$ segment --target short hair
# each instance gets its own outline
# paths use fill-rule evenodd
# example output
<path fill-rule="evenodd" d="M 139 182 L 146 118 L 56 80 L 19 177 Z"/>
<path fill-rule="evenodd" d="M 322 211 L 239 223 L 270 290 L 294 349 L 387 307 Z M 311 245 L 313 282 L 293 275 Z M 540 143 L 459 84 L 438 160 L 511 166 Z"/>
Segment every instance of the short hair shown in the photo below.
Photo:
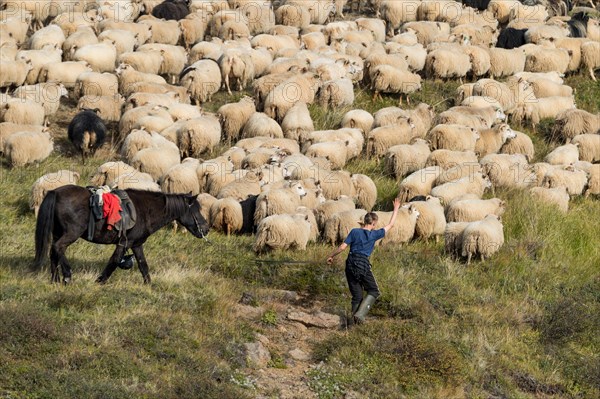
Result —
<path fill-rule="evenodd" d="M 369 225 L 373 223 L 374 222 L 378 221 L 378 215 L 374 212 L 368 212 L 364 217 L 363 225 Z"/>

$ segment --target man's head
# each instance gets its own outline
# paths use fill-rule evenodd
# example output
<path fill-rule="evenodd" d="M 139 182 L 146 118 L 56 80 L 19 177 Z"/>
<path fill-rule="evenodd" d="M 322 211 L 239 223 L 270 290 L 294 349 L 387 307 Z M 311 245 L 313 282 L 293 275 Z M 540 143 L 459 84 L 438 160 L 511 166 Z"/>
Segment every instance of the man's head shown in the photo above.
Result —
<path fill-rule="evenodd" d="M 373 212 L 369 212 L 364 216 L 363 223 L 363 227 L 374 227 L 377 223 L 378 219 L 378 215 L 377 214 Z"/>

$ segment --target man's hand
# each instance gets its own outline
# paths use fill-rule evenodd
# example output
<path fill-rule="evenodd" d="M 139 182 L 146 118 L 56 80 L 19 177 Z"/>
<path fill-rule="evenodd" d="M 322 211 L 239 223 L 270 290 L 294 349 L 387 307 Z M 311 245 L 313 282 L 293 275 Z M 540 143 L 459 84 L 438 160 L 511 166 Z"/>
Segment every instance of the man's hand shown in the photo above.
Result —
<path fill-rule="evenodd" d="M 327 260 L 327 264 L 331 265 L 333 263 L 334 259 L 334 257 L 330 256 Z"/>
<path fill-rule="evenodd" d="M 393 201 L 393 206 L 394 210 L 400 209 L 399 208 L 401 204 L 401 202 L 399 198 L 397 196 Z"/>

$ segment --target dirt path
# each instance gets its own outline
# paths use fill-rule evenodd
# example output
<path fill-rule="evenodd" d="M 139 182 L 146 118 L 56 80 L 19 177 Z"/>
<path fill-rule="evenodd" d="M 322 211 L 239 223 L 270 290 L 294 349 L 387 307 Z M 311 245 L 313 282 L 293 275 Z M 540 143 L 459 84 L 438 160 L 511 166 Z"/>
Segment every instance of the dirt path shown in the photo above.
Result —
<path fill-rule="evenodd" d="M 263 333 L 256 336 L 256 340 L 251 350 L 246 351 L 246 357 L 249 367 L 244 371 L 255 387 L 256 398 L 306 399 L 318 398 L 317 393 L 308 385 L 311 383 L 310 370 L 319 367 L 319 362 L 314 359 L 312 351 L 313 345 L 336 334 L 344 334 L 346 330 L 345 317 L 321 312 L 323 303 L 310 303 L 310 308 L 301 305 L 308 302 L 300 295 L 293 292 L 281 291 L 274 291 L 273 299 L 261 303 L 261 307 L 239 304 L 236 309 L 239 316 L 247 320 Z M 358 396 L 346 394 L 346 398 L 357 398 Z M 268 351 L 270 358 L 264 352 L 257 354 L 264 350 Z"/>

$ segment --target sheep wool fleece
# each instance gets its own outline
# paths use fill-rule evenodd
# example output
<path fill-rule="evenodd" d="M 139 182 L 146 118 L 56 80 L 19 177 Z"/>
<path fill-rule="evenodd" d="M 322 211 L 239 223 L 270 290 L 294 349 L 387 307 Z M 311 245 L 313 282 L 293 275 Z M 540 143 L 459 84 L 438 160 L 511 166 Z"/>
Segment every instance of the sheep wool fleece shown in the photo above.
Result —
<path fill-rule="evenodd" d="M 351 230 L 349 234 L 344 242 L 350 246 L 350 253 L 346 261 L 346 267 L 345 272 L 350 292 L 352 296 L 352 306 L 353 312 L 357 309 L 363 298 L 363 291 L 376 298 L 381 294 L 376 281 L 371 269 L 369 258 L 374 248 L 375 242 L 385 236 L 385 229 L 380 229 L 371 231 L 360 228 L 356 228 Z"/>

